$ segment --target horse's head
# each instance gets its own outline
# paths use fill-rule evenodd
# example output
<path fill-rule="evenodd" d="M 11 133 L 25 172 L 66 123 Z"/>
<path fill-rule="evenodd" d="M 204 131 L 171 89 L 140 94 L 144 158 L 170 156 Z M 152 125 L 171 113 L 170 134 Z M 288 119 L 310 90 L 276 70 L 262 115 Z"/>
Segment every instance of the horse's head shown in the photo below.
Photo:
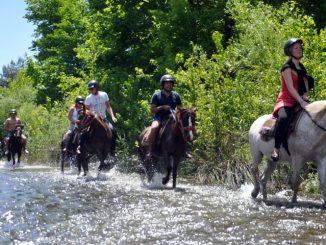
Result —
<path fill-rule="evenodd" d="M 21 137 L 22 135 L 22 126 L 20 125 L 16 125 L 15 130 L 14 128 L 13 136 L 16 137 Z"/>
<path fill-rule="evenodd" d="M 178 122 L 179 122 L 181 126 L 186 140 L 190 142 L 193 141 L 195 132 L 195 125 L 196 113 L 197 109 L 185 108 L 181 108 L 183 109 L 178 110 L 177 115 Z"/>

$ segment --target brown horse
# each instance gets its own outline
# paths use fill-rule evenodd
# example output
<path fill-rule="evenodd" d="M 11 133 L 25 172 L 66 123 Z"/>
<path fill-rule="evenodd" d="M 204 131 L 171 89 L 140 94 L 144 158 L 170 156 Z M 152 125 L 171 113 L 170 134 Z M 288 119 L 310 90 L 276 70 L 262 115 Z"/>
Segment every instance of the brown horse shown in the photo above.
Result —
<path fill-rule="evenodd" d="M 91 155 L 96 155 L 100 161 L 99 170 L 103 170 L 107 167 L 104 161 L 108 155 L 109 152 L 111 152 L 112 136 L 112 132 L 108 125 L 104 121 L 103 119 L 99 117 L 96 113 L 91 112 L 84 109 L 80 117 L 81 121 L 80 125 L 81 129 L 79 153 L 77 156 L 78 169 L 80 174 L 81 168 L 83 166 L 84 175 L 87 175 L 88 171 L 88 161 Z"/>
<path fill-rule="evenodd" d="M 148 181 L 151 182 L 155 172 L 159 172 L 166 173 L 165 177 L 162 180 L 162 184 L 166 185 L 169 180 L 171 171 L 172 171 L 173 183 L 173 189 L 176 189 L 176 181 L 178 165 L 181 159 L 185 154 L 187 143 L 192 141 L 194 138 L 194 129 L 196 113 L 196 109 L 184 108 L 179 110 L 178 109 L 177 114 L 171 113 L 163 123 L 162 121 L 161 128 L 157 136 L 157 141 L 155 146 L 153 159 L 147 159 L 146 154 L 148 150 L 148 144 L 147 139 L 150 128 L 149 126 L 143 131 L 139 137 L 139 157 L 141 169 L 141 174 L 147 176 Z M 159 164 L 161 159 L 163 159 L 163 164 Z"/>

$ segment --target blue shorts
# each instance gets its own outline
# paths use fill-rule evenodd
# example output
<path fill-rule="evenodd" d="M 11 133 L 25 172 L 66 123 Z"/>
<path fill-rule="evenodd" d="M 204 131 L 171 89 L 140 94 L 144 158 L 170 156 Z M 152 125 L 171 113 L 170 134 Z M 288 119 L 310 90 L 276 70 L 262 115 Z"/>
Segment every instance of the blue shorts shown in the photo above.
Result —
<path fill-rule="evenodd" d="M 5 137 L 9 138 L 13 135 L 13 131 L 7 131 L 7 136 Z"/>
<path fill-rule="evenodd" d="M 114 128 L 112 124 L 111 124 L 107 118 L 106 118 L 103 120 L 107 123 L 105 124 L 109 124 L 108 125 L 111 130 L 114 130 Z"/>

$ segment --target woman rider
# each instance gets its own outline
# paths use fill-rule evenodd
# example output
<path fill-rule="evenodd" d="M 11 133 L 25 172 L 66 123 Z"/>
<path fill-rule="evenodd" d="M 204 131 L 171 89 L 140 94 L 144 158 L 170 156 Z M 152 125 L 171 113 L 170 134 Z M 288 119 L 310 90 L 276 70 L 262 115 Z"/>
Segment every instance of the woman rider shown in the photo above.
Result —
<path fill-rule="evenodd" d="M 289 122 L 289 119 L 293 111 L 294 106 L 299 103 L 302 108 L 305 109 L 308 99 L 308 93 L 309 89 L 305 67 L 299 62 L 303 56 L 303 47 L 302 49 L 303 42 L 301 39 L 291 38 L 285 43 L 284 48 L 284 54 L 289 57 L 287 62 L 282 66 L 281 73 L 281 87 L 273 112 L 273 116 L 277 118 L 275 129 L 275 146 L 273 151 L 271 157 L 273 161 L 278 161 L 279 157 L 279 152 L 282 142 L 283 137 L 285 137 L 286 131 L 287 126 Z M 304 87 L 304 91 L 299 93 L 299 87 Z"/>
<path fill-rule="evenodd" d="M 64 136 L 63 139 L 64 144 L 63 151 L 66 151 L 68 146 L 71 141 L 71 137 L 72 133 L 75 128 L 75 125 L 78 120 L 78 111 L 82 109 L 83 107 L 84 101 L 83 97 L 79 96 L 78 95 L 75 99 L 75 104 L 70 107 L 68 114 L 68 120 L 70 121 L 68 130 Z"/>

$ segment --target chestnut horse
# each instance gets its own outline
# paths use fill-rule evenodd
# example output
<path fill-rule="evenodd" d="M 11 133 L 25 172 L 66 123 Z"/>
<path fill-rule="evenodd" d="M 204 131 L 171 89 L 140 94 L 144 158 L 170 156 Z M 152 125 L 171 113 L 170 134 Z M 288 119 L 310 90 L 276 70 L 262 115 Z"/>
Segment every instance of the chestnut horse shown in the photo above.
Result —
<path fill-rule="evenodd" d="M 96 155 L 100 161 L 99 170 L 104 170 L 107 166 L 104 161 L 108 155 L 109 152 L 111 152 L 112 136 L 112 132 L 108 125 L 97 114 L 90 111 L 84 109 L 81 113 L 80 118 L 81 123 L 80 123 L 79 127 L 81 127 L 79 153 L 77 156 L 78 169 L 80 174 L 81 168 L 82 166 L 85 176 L 88 172 L 88 161 L 91 155 Z"/>
<path fill-rule="evenodd" d="M 181 159 L 185 154 L 187 143 L 192 141 L 194 137 L 196 109 L 182 108 L 175 113 L 171 113 L 162 124 L 156 139 L 157 141 L 154 150 L 154 155 L 152 159 L 147 159 L 146 156 L 148 149 L 148 143 L 147 139 L 150 128 L 149 126 L 143 131 L 139 137 L 139 157 L 142 175 L 147 177 L 148 182 L 152 181 L 155 172 L 167 173 L 162 180 L 162 184 L 166 185 L 169 180 L 171 171 L 172 171 L 173 183 L 173 189 L 176 189 L 177 168 Z M 163 164 L 159 161 L 163 159 Z"/>

